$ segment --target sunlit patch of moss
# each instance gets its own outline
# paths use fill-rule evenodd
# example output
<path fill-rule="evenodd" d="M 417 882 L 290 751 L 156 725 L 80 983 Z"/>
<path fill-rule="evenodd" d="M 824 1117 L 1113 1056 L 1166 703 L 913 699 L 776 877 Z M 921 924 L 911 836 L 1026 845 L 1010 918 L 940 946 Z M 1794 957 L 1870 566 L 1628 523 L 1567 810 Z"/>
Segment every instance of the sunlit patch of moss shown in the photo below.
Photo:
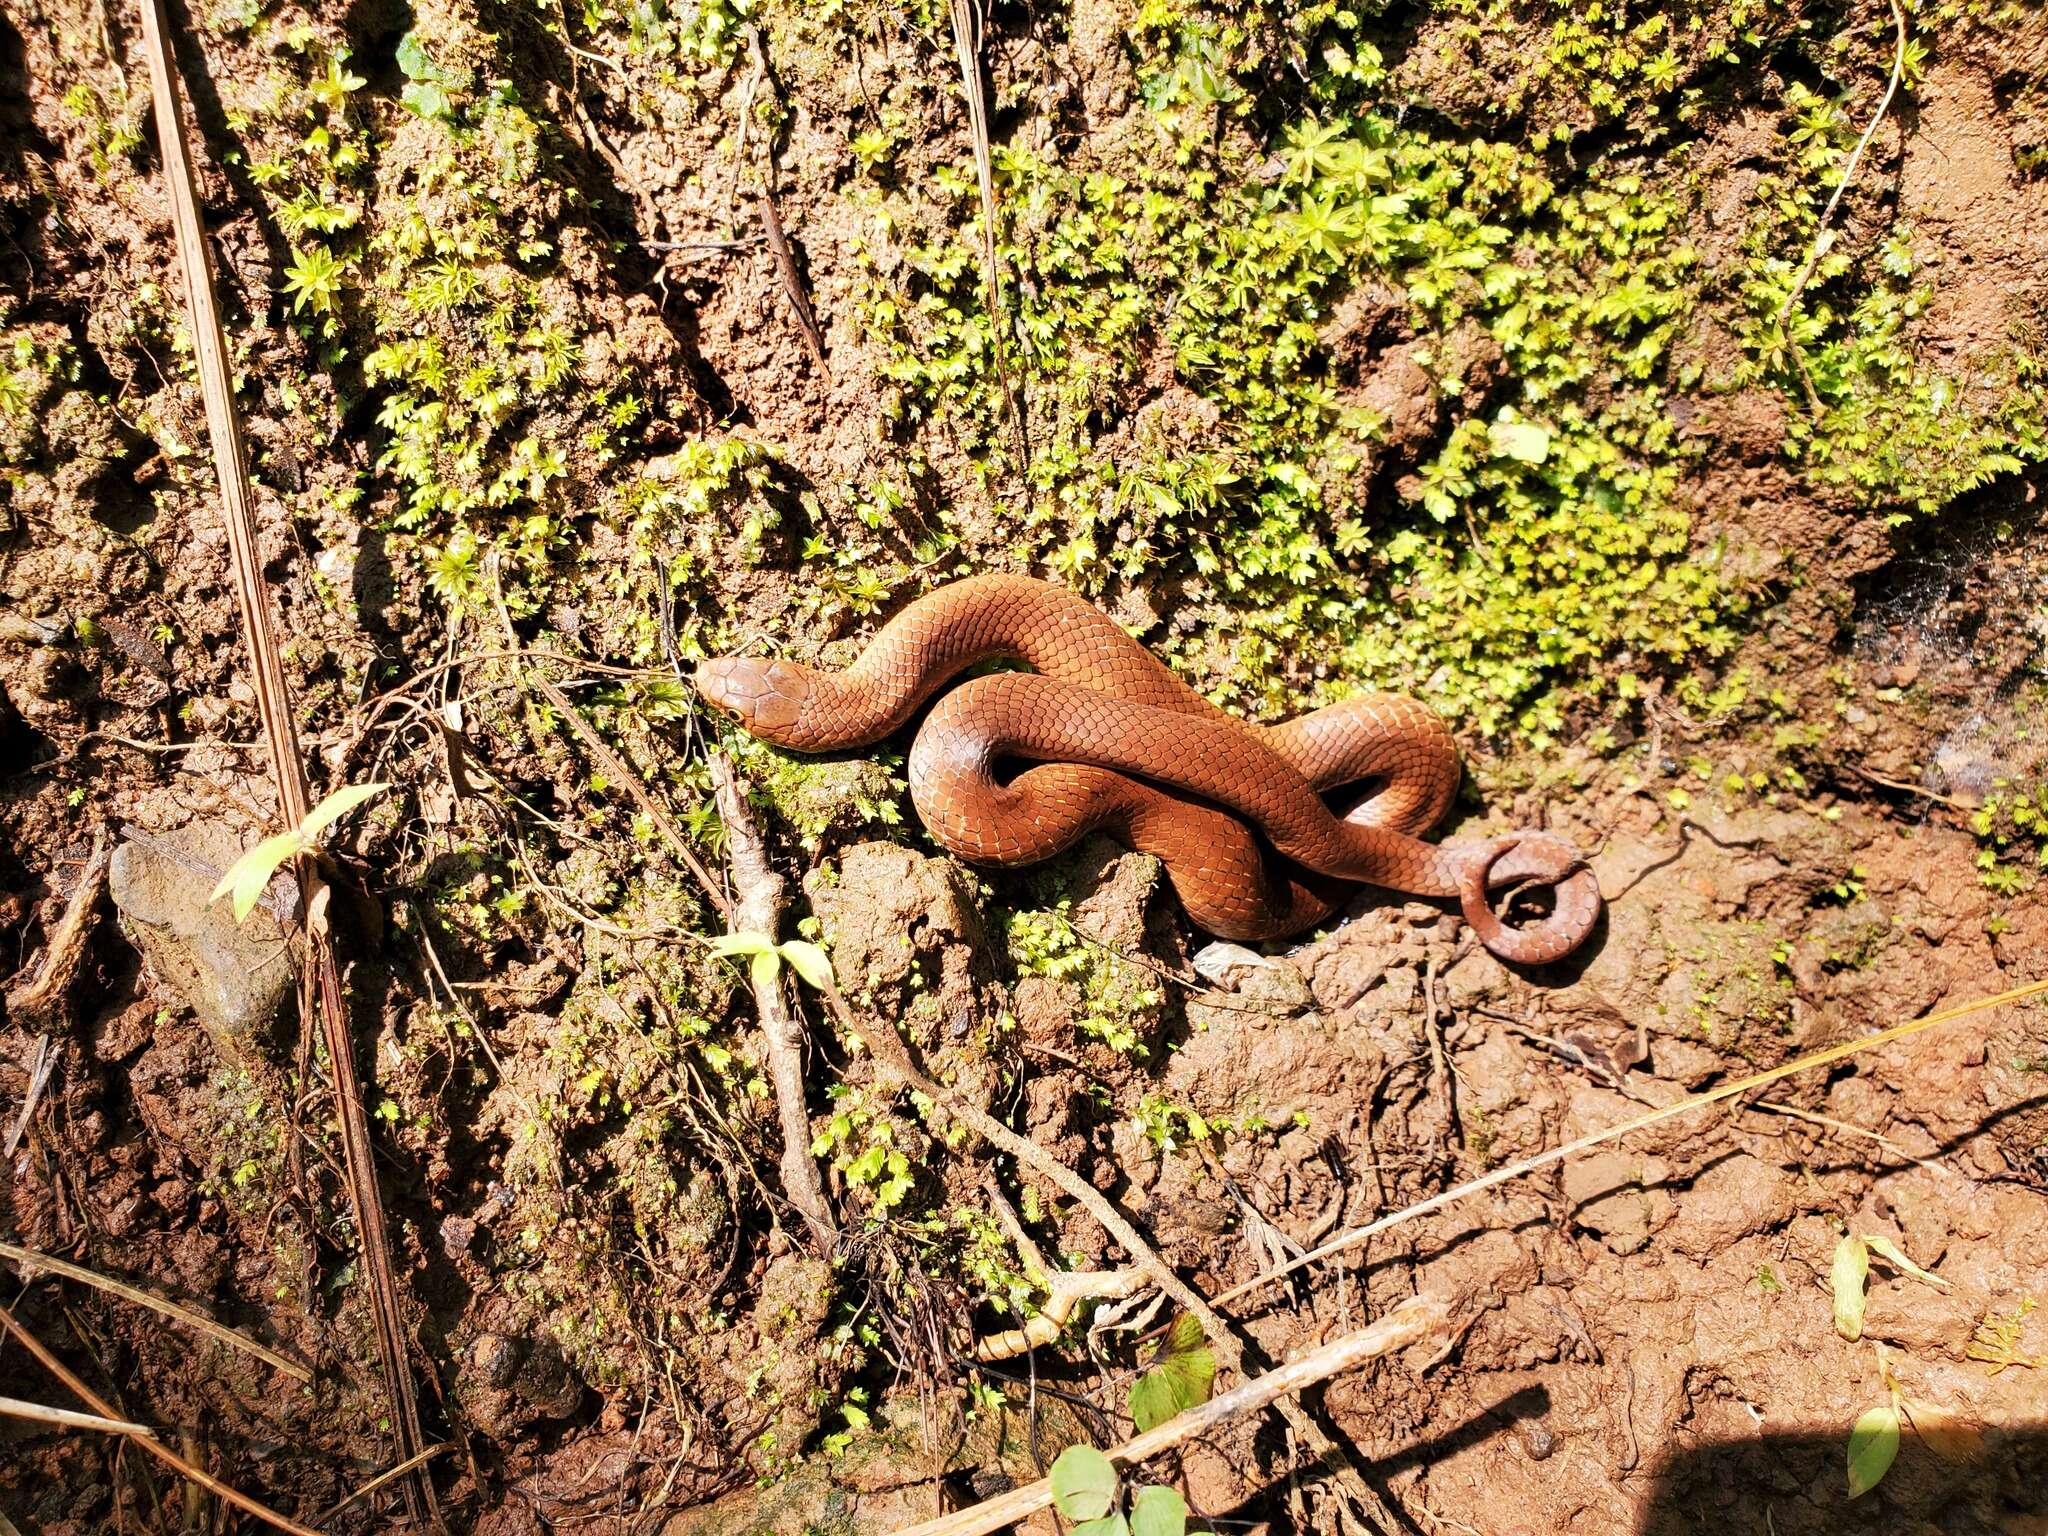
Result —
<path fill-rule="evenodd" d="M 1075 1022 L 1082 1034 L 1099 1040 L 1113 1051 L 1142 1060 L 1150 1053 L 1145 1037 L 1156 1025 L 1163 996 L 1156 977 L 1112 949 L 1086 940 L 1071 921 L 1071 901 L 1064 899 L 1051 908 L 1010 912 L 1004 922 L 1005 944 L 1019 975 L 1041 976 L 1073 985 L 1080 993 Z"/>
<path fill-rule="evenodd" d="M 2048 459 L 2048 352 L 2040 317 L 2016 317 L 2009 334 L 1961 371 L 1947 371 L 1915 352 L 1910 325 L 1930 304 L 1934 289 L 1920 278 L 1913 228 L 1896 223 L 1874 250 L 1857 254 L 1820 222 L 1863 128 L 1846 95 L 1830 98 L 1792 80 L 1783 93 L 1781 168 L 1760 180 L 1733 283 L 1742 312 L 1737 328 L 1746 356 L 1731 382 L 1781 389 L 1788 403 L 1785 451 L 1817 485 L 1898 523 L 1938 510 L 1996 477 Z M 1913 89 L 1926 52 L 1923 38 L 1912 38 L 1901 88 Z"/>
<path fill-rule="evenodd" d="M 1635 176 L 1592 169 L 1576 191 L 1559 192 L 1540 159 L 1507 143 L 1451 141 L 1369 110 L 1289 124 L 1269 159 L 1137 165 L 1129 175 L 1076 171 L 1018 149 L 997 152 L 1023 382 L 1033 434 L 1029 467 L 1012 464 L 973 243 L 972 183 L 964 165 L 937 185 L 965 229 L 870 257 L 861 317 L 899 391 L 891 408 L 898 431 L 940 418 L 968 436 L 999 516 L 1060 576 L 1085 591 L 1176 574 L 1180 593 L 1233 635 L 1221 688 L 1257 707 L 1300 700 L 1287 658 L 1339 647 L 1340 670 L 1393 684 L 1428 684 L 1438 703 L 1484 728 L 1552 729 L 1561 718 L 1553 680 L 1586 677 L 1606 663 L 1683 659 L 1724 650 L 1743 600 L 1691 554 L 1690 523 L 1673 498 L 1680 460 L 1659 385 L 1669 347 L 1697 298 L 1696 258 L 1679 237 L 1682 207 Z M 1404 295 L 1408 320 L 1449 359 L 1452 332 L 1475 321 L 1505 356 L 1508 378 L 1481 410 L 1460 414 L 1390 509 L 1372 472 L 1382 423 L 1332 386 L 1319 328 L 1345 291 L 1370 281 Z M 1168 418 L 1129 403 L 1163 352 L 1194 403 Z M 1007 492 L 1019 468 L 1032 488 L 1028 513 Z M 1199 636 L 1183 647 L 1192 665 L 1217 665 Z M 1121 453 L 1103 453 L 1104 430 L 1118 431 Z M 884 275 L 899 262 L 914 289 Z"/>

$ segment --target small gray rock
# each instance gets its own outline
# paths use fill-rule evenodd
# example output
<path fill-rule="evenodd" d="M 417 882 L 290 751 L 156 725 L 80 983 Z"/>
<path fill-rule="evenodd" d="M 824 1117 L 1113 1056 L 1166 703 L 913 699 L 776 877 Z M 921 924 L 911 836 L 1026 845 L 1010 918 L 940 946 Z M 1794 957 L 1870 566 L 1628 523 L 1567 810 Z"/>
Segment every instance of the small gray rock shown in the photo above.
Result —
<path fill-rule="evenodd" d="M 196 822 L 160 838 L 191 857 L 188 862 L 133 841 L 125 841 L 114 851 L 109 870 L 110 892 L 127 930 L 160 976 L 191 1007 L 225 1052 L 240 1053 L 270 1026 L 295 980 L 287 942 L 271 912 L 260 905 L 238 926 L 227 901 L 207 901 L 217 878 L 206 871 L 227 869 L 244 851 L 234 831 L 220 824 Z"/>

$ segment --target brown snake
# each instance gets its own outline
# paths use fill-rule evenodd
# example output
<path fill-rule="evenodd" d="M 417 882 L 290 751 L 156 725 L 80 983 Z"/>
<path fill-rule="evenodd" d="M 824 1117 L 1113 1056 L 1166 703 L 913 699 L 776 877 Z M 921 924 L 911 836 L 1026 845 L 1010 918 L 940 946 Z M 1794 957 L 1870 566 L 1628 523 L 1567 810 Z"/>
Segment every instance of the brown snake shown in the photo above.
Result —
<path fill-rule="evenodd" d="M 1328 916 L 1358 882 L 1427 897 L 1456 897 L 1476 935 L 1499 958 L 1529 965 L 1558 960 L 1586 940 L 1602 910 L 1597 880 L 1568 842 L 1543 831 L 1441 846 L 1420 840 L 1449 807 L 1461 774 L 1458 752 L 1442 720 L 1422 704 L 1394 694 L 1361 694 L 1278 726 L 1250 726 L 1210 704 L 1105 615 L 1063 588 L 1025 577 L 990 575 L 955 582 L 914 601 L 886 624 L 852 665 L 837 674 L 783 661 L 725 656 L 699 665 L 695 687 L 758 738 L 801 752 L 866 746 L 898 729 L 946 682 L 985 660 L 1011 658 L 1034 669 L 972 678 L 940 697 L 916 734 L 908 763 L 912 798 L 932 837 L 953 853 L 980 864 L 1017 865 L 1045 859 L 1097 828 L 1161 859 L 1190 918 L 1222 938 L 1257 939 L 1296 933 Z M 1528 884 L 1552 888 L 1552 911 L 1529 926 L 1510 926 L 1492 911 L 1490 893 Z M 1370 779 L 1378 788 L 1342 818 L 1326 807 L 1323 794 Z M 1019 758 L 1036 764 L 1005 778 L 998 766 Z"/>

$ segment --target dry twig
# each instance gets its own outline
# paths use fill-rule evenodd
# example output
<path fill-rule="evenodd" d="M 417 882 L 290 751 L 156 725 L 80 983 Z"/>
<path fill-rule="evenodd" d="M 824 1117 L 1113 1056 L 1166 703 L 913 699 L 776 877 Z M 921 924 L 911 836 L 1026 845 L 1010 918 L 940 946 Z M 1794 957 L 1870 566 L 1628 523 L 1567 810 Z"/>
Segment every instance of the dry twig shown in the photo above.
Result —
<path fill-rule="evenodd" d="M 772 191 L 764 184 L 758 194 L 758 207 L 766 239 L 776 264 L 780 281 L 811 355 L 822 373 L 828 368 L 820 329 L 792 248 L 787 238 Z"/>
<path fill-rule="evenodd" d="M 159 0 L 142 0 L 143 35 L 151 75 L 156 127 L 172 213 L 190 328 L 222 503 L 241 623 L 250 654 L 250 671 L 283 820 L 294 827 L 306 819 L 311 802 L 257 538 L 246 452 L 182 112 L 182 93 Z M 337 964 L 326 939 L 325 883 L 313 858 L 303 854 L 294 861 L 310 918 L 304 932 L 312 965 L 300 980 L 301 1026 L 317 1013 L 327 1040 L 338 1122 L 365 1270 L 369 1275 L 382 1369 L 401 1458 L 415 1457 L 423 1443 L 396 1280 L 393 1274 L 368 1122 Z M 407 1512 L 414 1523 L 441 1524 L 438 1501 L 429 1479 L 417 1475 L 404 1483 Z"/>
<path fill-rule="evenodd" d="M 10 1397 L 0 1396 L 0 1414 L 61 1427 L 89 1429 L 109 1433 L 138 1436 L 153 1436 L 154 1431 L 145 1425 L 38 1404 Z"/>
<path fill-rule="evenodd" d="M 724 889 L 705 866 L 680 826 L 644 785 L 640 777 L 581 715 L 563 691 L 537 670 L 522 671 L 522 680 L 538 690 L 561 718 L 569 725 L 612 782 L 621 785 L 662 835 L 681 862 L 691 871 L 720 917 L 730 923 L 733 907 Z M 502 618 L 511 645 L 517 650 L 518 640 L 508 615 Z"/>
<path fill-rule="evenodd" d="M 1000 264 L 997 240 L 997 211 L 993 184 L 991 140 L 981 70 L 982 23 L 974 0 L 951 0 L 950 17 L 972 136 L 983 219 L 983 263 L 992 352 L 1006 408 L 1017 442 L 1021 470 L 1028 467 L 1029 453 L 1021 406 L 1009 372 L 1000 286 Z"/>
<path fill-rule="evenodd" d="M 1078 1304 L 1086 1299 L 1123 1300 L 1154 1284 L 1152 1277 L 1140 1268 L 1133 1266 L 1111 1271 L 1041 1271 L 1039 1276 L 1048 1294 L 1039 1311 L 1019 1328 L 977 1340 L 974 1358 L 985 1363 L 1001 1362 L 1054 1343 Z"/>
<path fill-rule="evenodd" d="M 407 1475 L 436 1456 L 454 1448 L 456 1442 L 448 1441 L 426 1447 L 413 1458 L 395 1465 L 374 1477 L 332 1505 L 317 1518 L 317 1523 L 326 1524 L 337 1515 L 393 1481 Z"/>
<path fill-rule="evenodd" d="M 131 1440 L 180 1474 L 220 1498 L 290 1536 L 322 1536 L 316 1529 L 300 1524 L 226 1484 L 164 1445 L 155 1435 L 146 1433 L 129 1435 Z M 101 1419 L 125 1423 L 115 1409 L 85 1384 L 16 1319 L 10 1309 L 0 1308 L 0 1329 L 11 1335 Z"/>
<path fill-rule="evenodd" d="M 1825 1065 L 1988 1009 L 2048 994 L 2048 979 L 1970 1002 L 1819 1051 L 1767 1071 L 1742 1078 L 1703 1093 L 1649 1111 L 1612 1126 L 1500 1168 L 1342 1234 L 1282 1266 L 1215 1296 L 1212 1304 L 1220 1307 L 1304 1267 L 1366 1243 L 1375 1235 L 1460 1200 L 1654 1124 L 1745 1094 L 1799 1072 Z"/>
<path fill-rule="evenodd" d="M 1448 1330 L 1450 1313 L 1447 1304 L 1429 1296 L 1409 1298 L 1377 1321 L 1238 1386 L 1106 1452 L 1112 1462 L 1135 1465 L 1275 1403 L 1293 1401 L 1293 1396 L 1324 1380 Z M 894 1536 L 986 1536 L 1053 1504 L 1050 1480 L 1040 1480 L 959 1512 L 897 1530 Z"/>
<path fill-rule="evenodd" d="M 753 981 L 753 994 L 767 1049 L 783 1139 L 780 1167 L 784 1192 L 809 1227 L 817 1252 L 828 1259 L 837 1245 L 838 1233 L 811 1148 L 812 1137 L 803 1071 L 804 1038 L 801 1021 L 789 1004 L 785 979 L 779 966 L 771 979 Z M 737 901 L 728 916 L 729 931 L 762 934 L 772 943 L 779 933 L 787 898 L 787 881 L 772 868 L 766 845 L 745 798 L 744 790 L 723 752 L 715 750 L 708 755 L 715 796 L 724 830 Z"/>
<path fill-rule="evenodd" d="M 68 993 L 82 966 L 106 881 L 110 856 L 103 827 L 95 832 L 92 852 L 47 945 L 44 961 L 35 978 L 8 994 L 6 1004 L 9 1019 L 25 1027 L 50 1027 L 59 1022 Z"/>
<path fill-rule="evenodd" d="M 1107 1198 L 1057 1158 L 986 1111 L 935 1082 L 914 1063 L 904 1042 L 886 1022 L 873 1029 L 863 1028 L 835 987 L 821 992 L 841 1031 L 865 1039 L 881 1064 L 957 1118 L 992 1145 L 1034 1170 L 1079 1204 L 1132 1257 L 1137 1268 L 1199 1322 L 1219 1365 L 1245 1379 L 1251 1375 L 1246 1349 L 1225 1319 L 1171 1267 Z M 1329 1470 L 1341 1493 L 1366 1511 L 1377 1524 L 1390 1533 L 1402 1528 L 1383 1500 L 1365 1481 L 1349 1458 L 1299 1403 L 1284 1397 L 1275 1406 Z"/>
<path fill-rule="evenodd" d="M 313 1381 L 312 1370 L 237 1331 L 167 1299 L 57 1257 L 0 1241 L 0 1257 L 20 1266 L 24 1281 L 33 1279 L 38 1271 L 46 1271 L 99 1289 L 176 1320 L 227 1345 L 253 1355 L 304 1384 Z"/>
<path fill-rule="evenodd" d="M 1873 117 L 1856 144 L 1830 199 L 1819 219 L 1812 244 L 1776 316 L 1777 325 L 1783 325 L 1819 263 L 1834 243 L 1835 235 L 1830 224 L 1841 198 L 1853 179 L 1862 157 L 1889 109 L 1904 76 L 1908 38 L 1907 20 L 1898 0 L 1889 0 L 1896 29 L 1896 50 L 1887 88 Z M 1806 385 L 1811 395 L 1812 387 L 1809 379 Z"/>

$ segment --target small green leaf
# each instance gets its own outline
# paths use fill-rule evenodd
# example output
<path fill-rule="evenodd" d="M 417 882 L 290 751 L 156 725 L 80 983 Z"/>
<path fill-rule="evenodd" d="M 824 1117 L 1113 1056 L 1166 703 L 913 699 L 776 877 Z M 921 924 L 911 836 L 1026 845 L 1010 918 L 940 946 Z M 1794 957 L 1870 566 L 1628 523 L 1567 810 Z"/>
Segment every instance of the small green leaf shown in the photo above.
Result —
<path fill-rule="evenodd" d="M 1131 1536 L 1130 1527 L 1121 1513 L 1113 1513 L 1102 1518 L 1087 1521 L 1073 1527 L 1069 1536 Z"/>
<path fill-rule="evenodd" d="M 1911 1261 L 1898 1246 L 1885 1237 L 1865 1234 L 1862 1239 L 1869 1249 L 1884 1259 L 1902 1272 L 1937 1288 L 1947 1290 L 1950 1286 L 1950 1282 L 1922 1268 Z"/>
<path fill-rule="evenodd" d="M 315 843 L 320 833 L 356 807 L 391 787 L 387 782 L 344 787 L 328 796 L 310 810 L 298 826 L 263 840 L 244 853 L 223 875 L 210 894 L 209 903 L 232 894 L 234 919 L 239 923 L 253 910 L 278 868 Z"/>
<path fill-rule="evenodd" d="M 1147 1486 L 1138 1491 L 1132 1502 L 1130 1522 L 1132 1536 L 1184 1536 L 1188 1512 L 1186 1503 L 1177 1490 L 1161 1486 Z"/>
<path fill-rule="evenodd" d="M 1049 1471 L 1049 1479 L 1055 1504 L 1063 1516 L 1074 1521 L 1099 1520 L 1111 1511 L 1118 1485 L 1118 1477 L 1114 1466 L 1106 1455 L 1091 1446 L 1073 1445 L 1061 1452 Z"/>
<path fill-rule="evenodd" d="M 749 931 L 717 936 L 710 941 L 710 947 L 713 953 L 725 957 L 760 954 L 774 951 L 776 945 L 767 935 Z"/>
<path fill-rule="evenodd" d="M 771 989 L 775 986 L 780 964 L 779 952 L 772 947 L 753 952 L 750 969 L 751 983 L 757 991 Z"/>
<path fill-rule="evenodd" d="M 1180 1410 L 1175 1402 L 1172 1382 L 1163 1371 L 1149 1371 L 1134 1382 L 1128 1393 L 1128 1408 L 1137 1430 L 1143 1434 L 1175 1417 Z"/>
<path fill-rule="evenodd" d="M 298 828 L 308 843 L 315 841 L 321 832 L 352 810 L 392 787 L 389 783 L 380 782 L 345 787 L 327 796 L 308 812 Z"/>
<path fill-rule="evenodd" d="M 1865 1288 L 1868 1271 L 1868 1250 L 1864 1239 L 1854 1234 L 1845 1234 L 1837 1244 L 1831 1268 L 1834 1322 L 1837 1332 L 1844 1338 L 1853 1342 L 1861 1338 L 1865 1311 Z"/>
<path fill-rule="evenodd" d="M 401 103 L 424 119 L 436 120 L 452 116 L 452 100 L 443 86 L 433 82 L 411 82 L 401 89 Z"/>
<path fill-rule="evenodd" d="M 834 985 L 834 975 L 830 961 L 821 947 L 809 941 L 792 940 L 778 946 L 781 955 L 804 981 L 814 988 L 822 990 Z"/>
<path fill-rule="evenodd" d="M 232 894 L 232 912 L 237 923 L 242 922 L 259 902 L 268 883 L 279 867 L 298 854 L 305 845 L 305 838 L 296 828 L 267 838 L 244 853 L 223 875 L 209 896 L 209 903 Z"/>
<path fill-rule="evenodd" d="M 1215 1364 L 1198 1319 L 1184 1313 L 1175 1319 L 1154 1359 L 1153 1366 L 1129 1391 L 1128 1407 L 1137 1429 L 1142 1433 L 1209 1399 L 1213 1386 Z"/>
<path fill-rule="evenodd" d="M 1849 1494 L 1852 1500 L 1875 1487 L 1887 1473 L 1899 1449 L 1900 1431 L 1898 1411 L 1888 1402 L 1864 1413 L 1855 1423 L 1848 1442 L 1846 1459 Z"/>
<path fill-rule="evenodd" d="M 447 73 L 434 63 L 418 41 L 415 33 L 409 31 L 401 37 L 396 49 L 395 61 L 408 79 L 442 82 L 448 79 Z"/>

